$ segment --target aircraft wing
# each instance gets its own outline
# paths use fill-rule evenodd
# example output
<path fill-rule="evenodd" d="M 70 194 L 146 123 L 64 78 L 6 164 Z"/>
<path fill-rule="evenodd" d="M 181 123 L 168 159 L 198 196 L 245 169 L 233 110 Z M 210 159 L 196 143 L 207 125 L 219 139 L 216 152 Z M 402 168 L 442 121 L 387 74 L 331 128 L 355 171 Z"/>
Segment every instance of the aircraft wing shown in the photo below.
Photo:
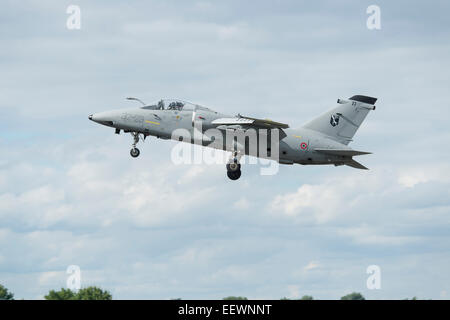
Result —
<path fill-rule="evenodd" d="M 267 119 L 260 119 L 242 116 L 240 116 L 233 118 L 220 118 L 211 122 L 219 126 L 225 125 L 226 126 L 234 126 L 238 125 L 244 128 L 252 127 L 256 129 L 276 129 L 274 128 L 283 129 L 289 128 L 289 125 L 283 123 L 277 122 Z"/>

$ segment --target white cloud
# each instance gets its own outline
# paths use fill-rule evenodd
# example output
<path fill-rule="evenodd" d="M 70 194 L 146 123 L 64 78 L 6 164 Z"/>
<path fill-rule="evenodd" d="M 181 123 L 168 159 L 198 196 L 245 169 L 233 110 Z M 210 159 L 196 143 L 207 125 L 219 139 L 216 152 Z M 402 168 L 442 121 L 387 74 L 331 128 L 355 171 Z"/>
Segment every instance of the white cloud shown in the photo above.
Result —
<path fill-rule="evenodd" d="M 288 291 L 288 297 L 294 299 L 298 299 L 300 297 L 300 293 L 299 286 L 297 285 L 290 285 L 287 287 Z"/>
<path fill-rule="evenodd" d="M 356 242 L 360 244 L 377 245 L 392 245 L 396 246 L 401 245 L 418 243 L 424 239 L 422 237 L 414 236 L 388 235 L 384 235 L 382 230 L 380 230 L 376 227 L 372 228 L 368 225 L 364 225 L 359 227 L 351 227 L 343 229 L 338 231 L 338 234 L 348 237 L 352 239 Z"/>
<path fill-rule="evenodd" d="M 344 173 L 336 174 L 324 179 L 321 183 L 308 184 L 306 183 L 302 185 L 294 192 L 290 192 L 276 195 L 272 200 L 270 204 L 270 211 L 275 215 L 281 214 L 298 222 L 314 223 L 323 224 L 337 219 L 341 219 L 355 210 L 355 207 L 359 205 L 360 196 L 378 192 L 385 192 L 389 187 L 389 179 L 386 172 L 380 171 L 374 173 L 368 172 L 348 172 Z"/>
<path fill-rule="evenodd" d="M 41 273 L 38 279 L 39 285 L 44 286 L 55 283 L 55 281 L 60 280 L 65 277 L 64 272 L 60 271 L 47 271 L 49 272 L 45 272 Z"/>
<path fill-rule="evenodd" d="M 319 267 L 321 265 L 316 261 L 310 261 L 304 268 L 305 271 L 307 271 L 315 269 Z"/>
<path fill-rule="evenodd" d="M 318 223 L 324 223 L 334 218 L 337 213 L 337 209 L 341 203 L 338 193 L 336 194 L 337 189 L 321 185 L 317 186 L 304 184 L 296 192 L 283 195 L 277 195 L 270 205 L 273 212 L 278 212 L 280 209 L 282 213 L 288 216 L 299 218 L 308 221 L 312 218 Z"/>
<path fill-rule="evenodd" d="M 248 210 L 251 205 L 251 203 L 244 197 L 241 198 L 232 205 L 237 209 L 242 210 Z"/>
<path fill-rule="evenodd" d="M 394 230 L 402 225 L 408 227 L 430 224 L 432 219 L 435 222 L 447 223 L 444 212 L 448 212 L 448 201 L 444 201 L 438 205 L 430 205 L 436 202 L 432 197 L 428 198 L 428 190 L 432 190 L 434 184 L 439 190 L 442 184 L 449 186 L 447 170 L 448 166 L 444 164 L 434 166 L 423 181 L 431 184 L 411 194 L 410 190 L 413 186 L 402 183 L 405 171 L 410 176 L 420 176 L 422 171 L 415 168 L 402 167 L 398 168 L 389 167 L 379 168 L 371 172 L 355 172 L 332 175 L 319 183 L 302 185 L 297 191 L 275 195 L 270 202 L 269 212 L 275 217 L 283 218 L 300 225 L 307 225 L 332 226 L 336 231 L 337 235 L 352 239 L 356 243 L 363 245 L 385 245 L 402 246 L 419 242 L 424 240 L 421 235 L 405 233 L 398 234 Z M 431 195 L 437 199 L 442 199 L 440 195 L 430 191 Z"/>
<path fill-rule="evenodd" d="M 404 187 L 411 188 L 415 186 L 420 183 L 425 183 L 431 181 L 435 181 L 450 182 L 450 167 L 448 164 L 436 166 L 425 165 L 420 167 L 401 168 L 398 178 L 398 183 Z"/>

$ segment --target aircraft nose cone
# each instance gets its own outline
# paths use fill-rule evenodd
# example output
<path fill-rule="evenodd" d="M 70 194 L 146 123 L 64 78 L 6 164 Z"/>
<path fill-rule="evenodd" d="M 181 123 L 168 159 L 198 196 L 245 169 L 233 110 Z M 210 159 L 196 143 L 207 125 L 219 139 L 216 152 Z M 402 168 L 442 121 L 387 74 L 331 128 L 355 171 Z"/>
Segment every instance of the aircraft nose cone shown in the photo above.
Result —
<path fill-rule="evenodd" d="M 89 120 L 106 126 L 110 126 L 110 127 L 114 126 L 114 122 L 116 117 L 114 113 L 112 112 L 102 112 L 98 113 L 92 114 L 88 116 Z"/>

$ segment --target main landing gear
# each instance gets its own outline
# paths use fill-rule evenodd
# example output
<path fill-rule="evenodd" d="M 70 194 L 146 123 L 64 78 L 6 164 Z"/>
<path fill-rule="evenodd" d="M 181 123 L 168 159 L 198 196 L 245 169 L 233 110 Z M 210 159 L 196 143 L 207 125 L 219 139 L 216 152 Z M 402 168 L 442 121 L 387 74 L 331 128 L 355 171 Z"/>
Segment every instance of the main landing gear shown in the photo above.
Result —
<path fill-rule="evenodd" d="M 239 161 L 240 155 L 239 157 L 238 153 L 234 153 L 234 155 L 232 159 L 230 159 L 229 163 L 226 165 L 227 173 L 228 178 L 232 180 L 236 180 L 240 178 L 241 174 L 241 163 L 240 165 Z"/>
<path fill-rule="evenodd" d="M 134 141 L 132 145 L 132 149 L 130 151 L 130 155 L 134 158 L 138 157 L 140 155 L 140 151 L 136 146 L 136 145 L 141 139 L 138 132 L 132 132 L 131 134 L 133 137 Z M 142 139 L 144 141 L 146 137 L 145 133 L 144 136 Z"/>

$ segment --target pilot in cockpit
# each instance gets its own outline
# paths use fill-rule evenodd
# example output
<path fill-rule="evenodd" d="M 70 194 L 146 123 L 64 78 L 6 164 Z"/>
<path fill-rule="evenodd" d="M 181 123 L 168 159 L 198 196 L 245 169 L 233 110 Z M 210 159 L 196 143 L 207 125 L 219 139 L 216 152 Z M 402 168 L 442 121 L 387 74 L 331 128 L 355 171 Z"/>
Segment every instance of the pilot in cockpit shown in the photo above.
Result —
<path fill-rule="evenodd" d="M 157 105 L 157 109 L 160 110 L 164 110 L 164 101 L 162 100 L 160 100 Z"/>
<path fill-rule="evenodd" d="M 170 110 L 177 110 L 181 111 L 183 108 L 184 104 L 181 102 L 178 101 L 170 103 L 167 109 Z"/>

